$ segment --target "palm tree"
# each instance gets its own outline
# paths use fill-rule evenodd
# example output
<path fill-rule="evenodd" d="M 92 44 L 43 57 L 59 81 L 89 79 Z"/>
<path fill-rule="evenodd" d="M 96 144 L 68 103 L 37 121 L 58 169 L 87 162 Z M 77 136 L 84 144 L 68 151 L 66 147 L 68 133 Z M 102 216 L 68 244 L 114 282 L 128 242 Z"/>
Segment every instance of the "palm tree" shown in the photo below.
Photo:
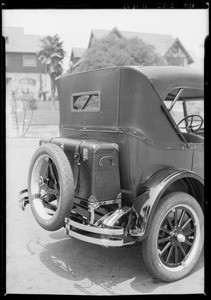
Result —
<path fill-rule="evenodd" d="M 52 108 L 54 111 L 55 107 L 55 94 L 56 88 L 55 79 L 62 74 L 63 70 L 62 65 L 62 61 L 65 55 L 65 51 L 63 49 L 63 42 L 60 41 L 60 37 L 57 34 L 53 36 L 45 36 L 39 40 L 42 42 L 41 49 L 38 53 L 37 52 L 38 58 L 41 62 L 46 64 L 47 72 L 49 75 L 51 79 L 51 92 Z"/>

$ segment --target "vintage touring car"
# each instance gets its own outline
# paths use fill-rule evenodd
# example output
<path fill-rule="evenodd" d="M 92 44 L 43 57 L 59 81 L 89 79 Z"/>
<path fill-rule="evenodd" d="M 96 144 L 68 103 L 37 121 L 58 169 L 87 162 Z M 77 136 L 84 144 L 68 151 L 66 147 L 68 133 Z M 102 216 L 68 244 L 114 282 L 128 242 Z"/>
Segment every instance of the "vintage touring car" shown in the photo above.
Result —
<path fill-rule="evenodd" d="M 145 263 L 152 275 L 162 281 L 174 281 L 186 276 L 195 266 L 203 249 L 204 231 L 203 205 L 204 201 L 204 119 L 203 114 L 204 84 L 203 75 L 189 68 L 179 67 L 125 67 L 108 68 L 73 74 L 61 77 L 57 80 L 60 108 L 60 137 L 42 139 L 37 150 L 32 157 L 29 169 L 27 189 L 20 192 L 19 203 L 23 210 L 29 202 L 36 221 L 46 230 L 53 231 L 66 227 L 66 233 L 77 239 L 107 247 L 119 247 L 140 243 Z"/>

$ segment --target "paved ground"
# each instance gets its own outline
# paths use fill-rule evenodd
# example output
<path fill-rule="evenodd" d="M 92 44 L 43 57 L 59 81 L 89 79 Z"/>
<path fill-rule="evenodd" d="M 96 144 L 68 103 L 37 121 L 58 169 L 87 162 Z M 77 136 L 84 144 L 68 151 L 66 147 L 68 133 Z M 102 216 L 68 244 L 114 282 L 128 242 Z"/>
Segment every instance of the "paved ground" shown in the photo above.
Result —
<path fill-rule="evenodd" d="M 30 159 L 38 145 L 38 140 L 29 140 L 31 139 L 19 140 L 12 139 L 7 141 L 7 256 L 6 260 L 7 268 L 7 293 L 54 294 L 89 295 L 123 295 L 148 294 L 203 293 L 204 289 L 204 261 L 202 256 L 194 271 L 186 278 L 176 282 L 168 284 L 159 282 L 153 279 L 145 268 L 139 247 L 108 249 L 98 246 L 86 243 L 66 236 L 64 229 L 54 232 L 48 232 L 44 230 L 38 225 L 33 217 L 29 205 L 23 213 L 18 206 L 18 192 L 26 187 L 27 174 Z"/>

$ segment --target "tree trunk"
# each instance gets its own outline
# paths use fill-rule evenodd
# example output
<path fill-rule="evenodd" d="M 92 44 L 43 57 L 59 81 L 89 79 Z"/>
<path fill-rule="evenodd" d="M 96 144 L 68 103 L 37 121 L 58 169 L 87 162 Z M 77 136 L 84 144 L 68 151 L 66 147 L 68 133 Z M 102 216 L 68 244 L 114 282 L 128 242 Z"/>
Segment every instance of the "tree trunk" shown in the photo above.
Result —
<path fill-rule="evenodd" d="M 55 84 L 55 80 L 52 76 L 51 78 L 51 96 L 52 106 L 52 110 L 55 110 L 55 91 L 56 85 Z"/>

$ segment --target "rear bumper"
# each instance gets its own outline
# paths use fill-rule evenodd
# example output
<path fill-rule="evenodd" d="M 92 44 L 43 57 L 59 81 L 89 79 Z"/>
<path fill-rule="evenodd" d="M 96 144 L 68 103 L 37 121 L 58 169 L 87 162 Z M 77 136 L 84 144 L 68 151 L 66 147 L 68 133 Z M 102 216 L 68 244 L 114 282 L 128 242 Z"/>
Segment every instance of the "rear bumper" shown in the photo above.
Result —
<path fill-rule="evenodd" d="M 123 227 L 114 226 L 113 224 L 120 218 L 124 215 L 128 213 L 130 209 L 128 208 L 124 209 L 118 208 L 117 210 L 110 213 L 102 218 L 101 222 L 97 221 L 94 226 L 92 223 L 88 224 L 83 224 L 77 221 L 75 221 L 69 218 L 65 218 L 65 222 L 66 234 L 71 236 L 82 241 L 107 247 L 121 247 L 127 245 L 134 244 L 136 241 L 126 238 L 126 236 Z M 28 192 L 27 188 L 19 193 L 19 205 L 22 210 L 25 210 L 26 205 L 29 204 Z M 119 199 L 114 202 L 118 203 Z"/>
<path fill-rule="evenodd" d="M 121 227 L 113 226 L 115 227 L 105 228 L 99 227 L 92 225 L 85 225 L 74 221 L 68 218 L 65 218 L 66 228 L 66 234 L 83 241 L 107 247 L 120 247 L 124 246 L 124 240 L 123 235 L 125 230 Z"/>

